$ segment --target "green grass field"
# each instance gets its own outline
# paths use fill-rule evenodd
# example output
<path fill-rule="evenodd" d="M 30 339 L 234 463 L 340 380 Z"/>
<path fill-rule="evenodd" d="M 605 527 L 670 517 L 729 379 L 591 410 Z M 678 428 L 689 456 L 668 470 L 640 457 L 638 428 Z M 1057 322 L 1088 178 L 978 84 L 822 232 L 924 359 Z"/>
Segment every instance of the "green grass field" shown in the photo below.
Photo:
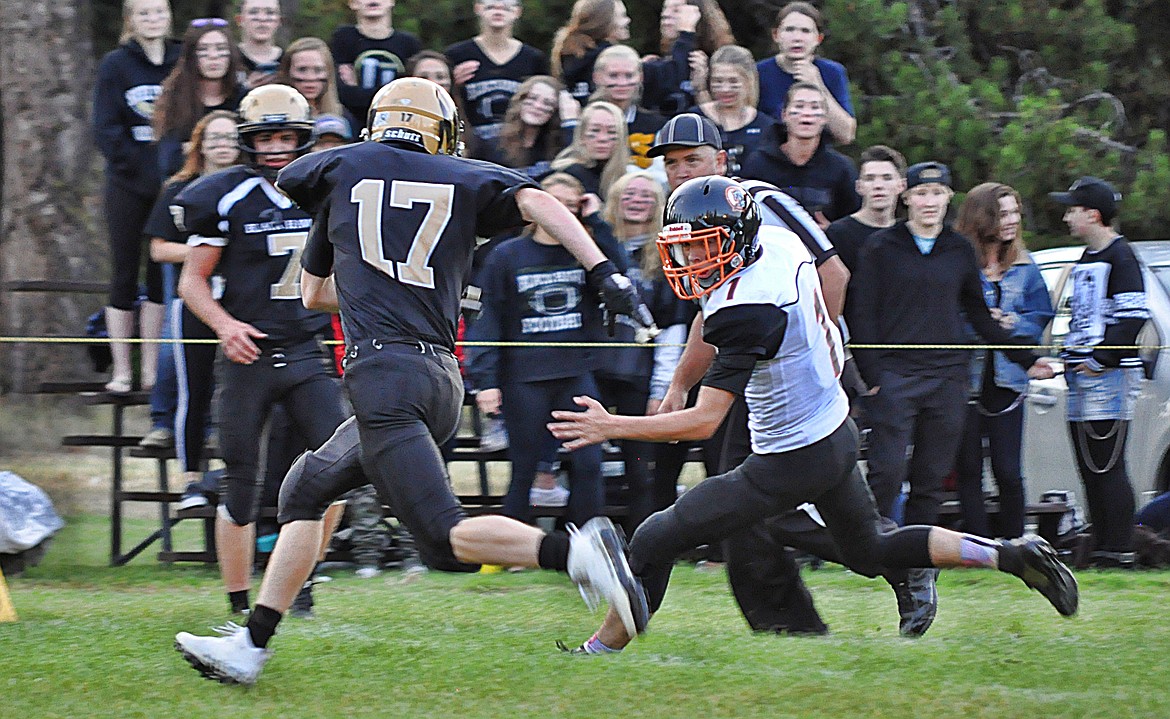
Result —
<path fill-rule="evenodd" d="M 566 578 L 549 573 L 446 575 L 433 572 L 406 586 L 395 572 L 361 581 L 345 570 L 317 591 L 317 618 L 285 621 L 273 645 L 277 653 L 254 688 L 226 687 L 202 679 L 170 648 L 175 631 L 203 632 L 228 618 L 217 576 L 210 567 L 162 566 L 145 556 L 122 568 L 106 568 L 106 519 L 79 516 L 58 535 L 44 564 L 8 582 L 21 621 L 0 625 L 0 717 L 18 719 L 65 717 L 291 718 L 296 717 L 798 717 L 1030 717 L 1170 717 L 1167 602 L 1170 572 L 1081 573 L 1081 615 L 1064 620 L 1040 597 L 1012 578 L 992 572 L 943 572 L 940 615 L 925 639 L 900 639 L 893 597 L 884 583 L 867 581 L 835 568 L 805 574 L 833 634 L 825 639 L 751 635 L 737 612 L 722 574 L 698 573 L 689 564 L 677 567 L 670 592 L 648 635 L 616 657 L 573 657 L 557 653 L 553 641 L 580 642 L 597 625 Z"/>

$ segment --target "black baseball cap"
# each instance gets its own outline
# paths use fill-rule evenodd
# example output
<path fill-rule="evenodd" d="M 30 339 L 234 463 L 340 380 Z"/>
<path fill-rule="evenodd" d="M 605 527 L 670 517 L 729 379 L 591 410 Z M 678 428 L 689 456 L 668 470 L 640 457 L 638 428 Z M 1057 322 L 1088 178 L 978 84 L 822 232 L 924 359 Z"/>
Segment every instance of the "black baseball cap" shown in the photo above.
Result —
<path fill-rule="evenodd" d="M 719 129 L 709 119 L 694 113 L 684 113 L 674 117 L 656 133 L 653 146 L 645 153 L 649 157 L 657 157 L 676 147 L 689 147 L 710 146 L 718 150 L 723 150 Z"/>
<path fill-rule="evenodd" d="M 1111 184 L 1099 178 L 1091 176 L 1083 176 L 1074 182 L 1067 192 L 1053 192 L 1048 194 L 1049 198 L 1060 204 L 1068 206 L 1079 206 L 1100 211 L 1102 222 L 1108 224 L 1116 216 L 1118 204 L 1121 200 L 1121 196 Z"/>
<path fill-rule="evenodd" d="M 919 185 L 931 183 L 940 183 L 948 187 L 952 186 L 951 174 L 949 168 L 941 162 L 929 161 L 911 165 L 906 172 L 906 185 L 907 191 Z"/>

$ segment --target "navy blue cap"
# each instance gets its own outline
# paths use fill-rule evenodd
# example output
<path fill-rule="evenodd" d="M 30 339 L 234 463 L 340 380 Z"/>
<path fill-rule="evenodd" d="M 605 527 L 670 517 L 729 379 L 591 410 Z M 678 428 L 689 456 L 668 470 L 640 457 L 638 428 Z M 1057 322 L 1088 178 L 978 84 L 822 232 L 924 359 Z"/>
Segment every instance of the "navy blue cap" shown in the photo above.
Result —
<path fill-rule="evenodd" d="M 943 163 L 931 161 L 914 164 L 907 169 L 906 176 L 906 188 L 910 189 L 922 184 L 939 183 L 951 188 L 952 177 L 949 168 Z"/>
<path fill-rule="evenodd" d="M 647 157 L 657 157 L 676 147 L 687 147 L 710 146 L 718 150 L 723 149 L 719 129 L 709 119 L 694 113 L 683 113 L 672 118 L 655 135 L 654 144 L 646 153 Z"/>

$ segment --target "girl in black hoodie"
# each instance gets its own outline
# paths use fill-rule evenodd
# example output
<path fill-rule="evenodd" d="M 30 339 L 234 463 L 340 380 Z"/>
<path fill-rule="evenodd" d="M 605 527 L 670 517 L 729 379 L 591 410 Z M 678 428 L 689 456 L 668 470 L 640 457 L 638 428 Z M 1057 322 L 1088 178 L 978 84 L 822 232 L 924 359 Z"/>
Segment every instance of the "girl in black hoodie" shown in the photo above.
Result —
<path fill-rule="evenodd" d="M 125 0 L 123 7 L 124 26 L 120 46 L 106 55 L 100 62 L 94 98 L 93 119 L 97 145 L 106 159 L 105 212 L 111 251 L 111 286 L 106 318 L 113 358 L 113 372 L 107 390 L 113 392 L 129 392 L 132 380 L 130 344 L 115 341 L 133 335 L 139 270 L 143 240 L 142 230 L 161 184 L 151 124 L 155 102 L 162 90 L 162 83 L 179 57 L 179 45 L 168 39 L 171 29 L 171 10 L 167 0 Z M 160 328 L 163 314 L 161 273 L 158 264 L 148 261 L 146 280 L 149 302 L 143 304 L 144 325 Z M 157 345 L 144 345 L 142 368 L 143 387 L 153 386 L 157 357 Z"/>

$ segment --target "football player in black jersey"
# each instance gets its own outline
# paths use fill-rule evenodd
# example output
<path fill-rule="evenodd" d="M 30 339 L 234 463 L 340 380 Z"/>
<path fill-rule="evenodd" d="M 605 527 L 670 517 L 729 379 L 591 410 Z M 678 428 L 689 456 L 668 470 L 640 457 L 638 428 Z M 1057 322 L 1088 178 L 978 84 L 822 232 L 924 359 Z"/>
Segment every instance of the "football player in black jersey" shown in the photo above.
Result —
<path fill-rule="evenodd" d="M 329 315 L 305 309 L 300 299 L 299 262 L 312 218 L 274 188 L 276 172 L 311 147 L 313 124 L 308 103 L 294 88 L 267 84 L 250 92 L 241 102 L 238 135 L 246 163 L 201 178 L 180 192 L 171 208 L 177 224 L 188 234 L 189 253 L 179 282 L 179 293 L 190 310 L 216 332 L 227 360 L 220 369 L 219 439 L 226 470 L 216 522 L 217 557 L 233 612 L 247 611 L 261 475 L 258 470 L 261 436 L 272 404 L 281 401 L 310 448 L 320 447 L 344 418 L 340 389 L 328 372 L 316 337 L 330 330 Z M 209 278 L 215 273 L 223 276 L 226 288 L 221 298 L 214 296 Z"/>
<path fill-rule="evenodd" d="M 566 570 L 592 606 L 604 597 L 630 635 L 642 630 L 648 617 L 644 592 L 630 572 L 620 538 L 608 518 L 594 518 L 578 531 L 550 533 L 502 516 L 468 517 L 452 492 L 438 446 L 455 432 L 461 411 L 463 384 L 453 352 L 460 299 L 477 236 L 491 236 L 532 221 L 560 242 L 587 268 L 587 281 L 613 312 L 635 316 L 647 326 L 653 323 L 629 281 L 615 270 L 568 209 L 521 174 L 497 165 L 458 157 L 460 122 L 451 97 L 435 83 L 419 78 L 400 78 L 379 91 L 370 110 L 365 142 L 312 154 L 291 164 L 280 173 L 278 187 L 315 218 L 302 261 L 301 286 L 306 307 L 340 307 L 348 346 L 345 382 L 356 412 L 320 450 L 303 454 L 286 478 L 279 501 L 282 529 L 247 627 L 229 627 L 221 637 L 176 636 L 177 649 L 204 675 L 224 682 L 254 683 L 270 653 L 266 645 L 315 561 L 322 515 L 331 500 L 348 490 L 370 482 L 415 537 L 421 557 L 433 569 L 474 572 L 482 563 Z"/>

